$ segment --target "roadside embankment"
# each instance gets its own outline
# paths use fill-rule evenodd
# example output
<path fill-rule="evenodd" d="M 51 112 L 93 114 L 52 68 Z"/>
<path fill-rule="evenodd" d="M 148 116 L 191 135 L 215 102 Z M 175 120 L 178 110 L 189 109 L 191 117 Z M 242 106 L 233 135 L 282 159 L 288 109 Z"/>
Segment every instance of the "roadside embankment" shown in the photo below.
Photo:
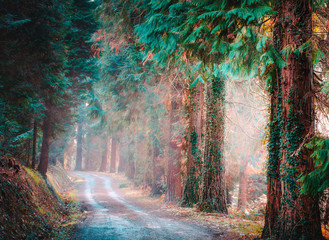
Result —
<path fill-rule="evenodd" d="M 74 194 L 70 193 L 71 182 L 64 169 L 58 165 L 49 167 L 49 172 L 47 175 L 47 179 L 43 177 L 36 171 L 22 166 L 13 159 L 6 157 L 0 160 L 0 239 L 67 239 L 71 227 L 79 216 L 79 212 L 74 200 Z"/>

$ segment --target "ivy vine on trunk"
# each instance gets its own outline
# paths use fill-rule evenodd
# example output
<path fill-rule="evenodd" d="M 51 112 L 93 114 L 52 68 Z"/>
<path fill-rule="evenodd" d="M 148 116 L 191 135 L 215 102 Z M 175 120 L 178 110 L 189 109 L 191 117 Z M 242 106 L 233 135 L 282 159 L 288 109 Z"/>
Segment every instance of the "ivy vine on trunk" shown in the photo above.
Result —
<path fill-rule="evenodd" d="M 207 88 L 206 106 L 207 110 L 206 125 L 205 148 L 203 170 L 203 184 L 200 209 L 204 211 L 215 211 L 227 213 L 226 192 L 224 159 L 223 155 L 224 147 L 224 120 L 225 112 L 224 108 L 225 92 L 225 82 L 224 77 L 211 74 Z"/>

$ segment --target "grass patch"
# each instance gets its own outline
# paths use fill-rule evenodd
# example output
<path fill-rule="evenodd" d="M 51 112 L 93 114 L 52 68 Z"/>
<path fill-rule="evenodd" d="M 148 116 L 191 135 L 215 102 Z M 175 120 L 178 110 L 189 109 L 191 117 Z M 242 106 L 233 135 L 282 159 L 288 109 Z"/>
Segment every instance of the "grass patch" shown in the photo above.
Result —
<path fill-rule="evenodd" d="M 28 174 L 34 181 L 37 184 L 41 184 L 42 180 L 41 176 L 35 171 L 29 168 L 25 167 L 24 168 L 25 170 Z"/>

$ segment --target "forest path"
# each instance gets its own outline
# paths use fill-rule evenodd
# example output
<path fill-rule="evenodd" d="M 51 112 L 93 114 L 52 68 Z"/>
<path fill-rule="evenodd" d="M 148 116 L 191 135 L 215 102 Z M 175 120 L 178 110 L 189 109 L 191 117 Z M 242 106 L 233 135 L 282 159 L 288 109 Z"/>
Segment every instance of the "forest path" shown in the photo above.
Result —
<path fill-rule="evenodd" d="M 155 204 L 146 204 L 140 205 L 125 196 L 119 187 L 118 181 L 114 178 L 106 174 L 91 172 L 71 172 L 70 175 L 79 179 L 76 189 L 78 193 L 79 201 L 86 213 L 86 217 L 83 222 L 78 227 L 72 239 L 105 240 L 110 239 L 116 240 L 135 239 L 133 240 L 144 239 L 167 239 L 174 240 L 183 239 L 194 240 L 223 239 L 227 239 L 222 235 L 225 233 L 215 233 L 208 228 L 184 221 L 176 217 L 161 212 L 160 207 Z"/>

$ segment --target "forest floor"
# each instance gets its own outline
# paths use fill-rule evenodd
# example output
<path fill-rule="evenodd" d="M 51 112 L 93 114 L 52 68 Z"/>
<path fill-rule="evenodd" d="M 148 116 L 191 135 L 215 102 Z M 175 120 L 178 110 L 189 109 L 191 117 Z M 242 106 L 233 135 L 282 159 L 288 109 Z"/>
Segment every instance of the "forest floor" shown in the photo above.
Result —
<path fill-rule="evenodd" d="M 126 178 L 120 175 L 94 172 L 71 172 L 70 174 L 76 183 L 75 193 L 81 205 L 84 215 L 82 222 L 77 227 L 72 239 L 174 239 L 205 239 L 254 239 L 260 235 L 263 221 L 247 220 L 242 218 L 232 212 L 228 215 L 224 215 L 217 213 L 203 213 L 194 208 L 184 208 L 164 203 L 163 197 L 151 197 L 148 191 L 134 187 Z"/>

